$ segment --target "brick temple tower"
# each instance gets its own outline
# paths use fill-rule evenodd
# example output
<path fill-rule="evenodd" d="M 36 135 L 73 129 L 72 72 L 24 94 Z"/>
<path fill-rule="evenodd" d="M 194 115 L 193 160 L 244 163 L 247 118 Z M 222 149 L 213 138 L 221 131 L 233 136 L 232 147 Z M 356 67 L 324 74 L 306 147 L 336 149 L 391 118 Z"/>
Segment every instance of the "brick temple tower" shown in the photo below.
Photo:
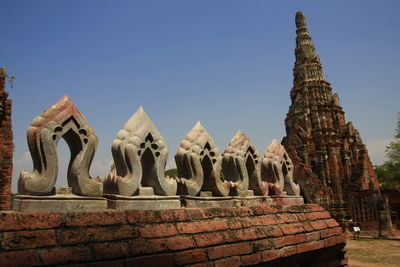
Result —
<path fill-rule="evenodd" d="M 5 90 L 5 86 L 6 74 L 4 68 L 0 68 L 0 210 L 7 210 L 11 209 L 11 185 L 12 171 L 13 141 L 13 136 L 11 122 L 11 109 L 12 101 L 8 98 L 8 94 Z"/>
<path fill-rule="evenodd" d="M 305 199 L 310 202 L 324 202 L 341 204 L 346 203 L 351 206 L 348 202 L 349 197 L 359 195 L 367 195 L 379 192 L 379 185 L 376 173 L 373 169 L 367 150 L 361 139 L 360 135 L 351 122 L 346 123 L 344 112 L 340 104 L 337 93 L 333 93 L 329 82 L 325 81 L 321 62 L 307 28 L 306 20 L 301 12 L 297 12 L 295 20 L 297 31 L 295 55 L 296 59 L 293 72 L 294 78 L 291 94 L 291 105 L 285 121 L 287 135 L 282 142 L 293 161 L 295 166 L 294 177 L 301 186 Z"/>

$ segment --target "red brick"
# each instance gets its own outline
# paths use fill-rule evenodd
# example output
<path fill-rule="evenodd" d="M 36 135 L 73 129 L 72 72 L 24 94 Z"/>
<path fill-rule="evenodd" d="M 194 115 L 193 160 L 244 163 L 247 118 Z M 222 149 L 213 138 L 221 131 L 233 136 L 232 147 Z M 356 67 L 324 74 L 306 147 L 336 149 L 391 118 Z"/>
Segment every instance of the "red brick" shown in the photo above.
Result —
<path fill-rule="evenodd" d="M 229 228 L 225 220 L 211 220 L 207 221 L 203 221 L 187 222 L 177 223 L 176 226 L 179 232 L 185 234 L 198 233 L 207 232 L 211 232 L 221 230 L 225 230 Z"/>
<path fill-rule="evenodd" d="M 103 260 L 120 258 L 127 257 L 129 254 L 129 247 L 127 243 L 123 242 L 116 242 L 112 243 L 105 242 L 101 243 L 96 243 L 92 245 L 94 256 L 96 260 Z"/>
<path fill-rule="evenodd" d="M 307 233 L 306 236 L 306 242 L 315 241 L 319 240 L 320 238 L 320 232 L 315 232 L 311 233 Z"/>
<path fill-rule="evenodd" d="M 278 237 L 283 235 L 283 233 L 280 227 L 278 226 L 269 226 L 262 228 L 266 233 L 265 239 L 267 237 Z"/>
<path fill-rule="evenodd" d="M 319 230 L 326 229 L 327 227 L 326 223 L 322 220 L 318 220 L 320 221 L 313 221 L 309 222 L 313 229 L 315 230 Z"/>
<path fill-rule="evenodd" d="M 241 256 L 241 265 L 244 266 L 255 265 L 260 263 L 261 261 L 261 253 L 258 253 L 254 254 Z"/>
<path fill-rule="evenodd" d="M 291 235 L 301 233 L 305 231 L 303 224 L 299 223 L 294 223 L 296 224 L 289 224 L 281 225 L 280 227 L 282 231 L 285 235 Z"/>
<path fill-rule="evenodd" d="M 307 216 L 309 220 L 311 220 L 326 219 L 331 218 L 330 214 L 328 213 L 330 212 L 324 211 L 319 211 L 321 212 L 316 212 L 308 213 Z"/>
<path fill-rule="evenodd" d="M 276 214 L 271 214 L 273 215 L 257 216 L 257 217 L 255 216 L 250 218 L 250 222 L 254 225 L 271 225 L 280 224 L 284 223 L 284 221 L 280 216 Z"/>
<path fill-rule="evenodd" d="M 166 249 L 165 239 L 150 239 L 146 240 L 133 240 L 129 241 L 130 250 L 132 255 L 144 255 L 148 254 L 157 253 L 166 250 L 167 248 Z"/>
<path fill-rule="evenodd" d="M 254 241 L 253 244 L 254 251 L 258 251 L 270 249 L 272 248 L 272 245 L 273 241 L 269 239 L 263 239 L 265 240 Z"/>
<path fill-rule="evenodd" d="M 148 225 L 142 226 L 139 228 L 139 232 L 141 237 L 163 237 L 175 235 L 178 233 L 174 225 L 172 224 L 157 224 L 155 225 Z"/>
<path fill-rule="evenodd" d="M 309 222 L 304 222 L 302 223 L 304 228 L 306 232 L 310 232 L 314 231 L 314 229 Z"/>
<path fill-rule="evenodd" d="M 125 216 L 124 212 L 118 211 L 107 211 L 105 212 L 78 212 L 68 213 L 66 217 L 66 223 L 65 221 L 66 226 L 87 226 L 104 225 L 108 225 L 125 224 Z"/>
<path fill-rule="evenodd" d="M 0 212 L 0 230 L 18 230 L 41 229 L 49 229 L 57 227 L 61 225 L 62 221 L 62 215 L 53 213 L 27 213 L 5 212 Z"/>
<path fill-rule="evenodd" d="M 240 258 L 237 256 L 233 256 L 235 257 L 231 257 L 222 259 L 215 261 L 215 267 L 224 267 L 228 266 L 231 267 L 235 267 L 240 266 Z"/>
<path fill-rule="evenodd" d="M 126 263 L 128 267 L 133 266 L 131 267 L 144 266 L 163 266 L 167 267 L 170 266 L 175 266 L 174 261 L 174 255 L 172 254 L 161 254 L 159 255 L 154 255 L 131 258 L 130 258 L 126 260 Z"/>
<path fill-rule="evenodd" d="M 321 231 L 321 238 L 325 238 L 336 235 L 340 235 L 342 233 L 342 229 L 339 227 L 334 228 L 328 229 Z"/>
<path fill-rule="evenodd" d="M 278 248 L 283 247 L 289 245 L 297 244 L 305 242 L 306 240 L 305 234 L 298 234 L 300 235 L 295 235 L 279 237 L 274 239 L 274 244 L 275 248 Z"/>
<path fill-rule="evenodd" d="M 266 206 L 254 206 L 256 207 L 251 207 L 252 210 L 254 215 L 262 215 L 276 213 L 278 212 L 278 209 L 274 208 L 276 207 Z"/>
<path fill-rule="evenodd" d="M 127 221 L 131 224 L 144 223 L 153 223 L 162 222 L 161 217 L 160 219 L 159 211 L 147 210 L 128 210 L 126 211 L 125 212 Z"/>
<path fill-rule="evenodd" d="M 209 208 L 207 209 L 203 209 L 203 216 L 208 219 L 214 218 L 231 217 L 238 216 L 236 213 L 236 208 Z"/>
<path fill-rule="evenodd" d="M 221 244 L 225 241 L 223 233 L 219 232 L 213 232 L 215 233 L 210 233 L 198 235 L 193 236 L 194 239 L 198 247 L 203 247 L 208 246 Z"/>
<path fill-rule="evenodd" d="M 224 257 L 237 255 L 248 254 L 252 252 L 253 248 L 251 244 L 249 243 L 242 243 L 238 244 L 233 244 L 215 247 L 210 248 L 207 250 L 209 259 L 215 259 Z"/>
<path fill-rule="evenodd" d="M 332 237 L 328 238 L 324 240 L 325 244 L 325 247 L 330 247 L 336 245 L 337 241 L 337 238 L 335 237 Z"/>
<path fill-rule="evenodd" d="M 298 222 L 299 220 L 296 214 L 279 214 L 279 217 L 286 223 Z"/>
<path fill-rule="evenodd" d="M 97 262 L 99 261 L 92 263 L 86 263 L 81 265 L 75 264 L 70 267 L 111 267 L 125 267 L 125 263 L 124 260 L 113 260 L 111 261 L 107 261 Z M 68 266 L 70 266 L 69 264 Z"/>
<path fill-rule="evenodd" d="M 337 242 L 335 243 L 339 244 L 342 243 L 346 243 L 346 235 L 345 233 L 339 236 L 336 236 Z"/>
<path fill-rule="evenodd" d="M 189 267 L 213 267 L 215 266 L 214 262 L 205 262 L 207 263 L 203 263 L 191 264 L 185 266 Z"/>
<path fill-rule="evenodd" d="M 335 227 L 339 226 L 339 222 L 338 224 L 337 221 L 333 219 L 328 219 L 323 221 L 325 221 L 325 222 L 328 226 L 328 227 L 332 228 L 330 227 Z"/>
<path fill-rule="evenodd" d="M 261 228 L 245 228 L 247 229 L 243 229 L 232 231 L 227 231 L 223 233 L 224 237 L 227 242 L 233 242 L 249 240 L 253 240 L 263 238 L 265 238 L 265 231 Z"/>
<path fill-rule="evenodd" d="M 300 213 L 296 214 L 298 218 L 298 220 L 302 222 L 308 220 L 307 215 L 304 213 Z"/>
<path fill-rule="evenodd" d="M 317 204 L 307 204 L 306 207 L 309 211 L 324 211 L 324 209 L 322 207 Z"/>
<path fill-rule="evenodd" d="M 229 228 L 232 229 L 247 228 L 252 226 L 253 225 L 250 221 L 249 218 L 232 218 L 227 221 L 228 223 Z"/>
<path fill-rule="evenodd" d="M 248 207 L 239 207 L 234 209 L 234 216 L 245 217 L 254 215 L 252 209 L 251 209 Z"/>
<path fill-rule="evenodd" d="M 278 250 L 269 250 L 261 252 L 261 260 L 262 262 L 266 262 L 274 260 L 280 257 L 280 251 Z"/>
<path fill-rule="evenodd" d="M 43 265 L 51 265 L 69 263 L 76 262 L 89 261 L 93 260 L 93 256 L 90 247 L 78 246 L 73 247 L 64 247 L 60 248 L 42 249 L 39 251 L 41 260 Z"/>
<path fill-rule="evenodd" d="M 288 257 L 293 255 L 297 253 L 297 249 L 296 246 L 287 246 L 289 247 L 285 247 L 281 249 L 280 250 L 280 257 Z"/>
<path fill-rule="evenodd" d="M 182 250 L 196 247 L 196 246 L 192 237 L 188 236 L 184 236 L 186 237 L 174 237 L 165 239 L 166 245 L 166 247 L 170 250 Z"/>
<path fill-rule="evenodd" d="M 18 251 L 0 252 L 0 266 L 27 266 L 29 262 L 30 267 L 31 266 L 37 266 L 41 265 L 39 257 L 35 250 L 21 250 L 23 251 Z"/>
<path fill-rule="evenodd" d="M 307 243 L 298 244 L 297 247 L 297 253 L 302 253 L 310 251 L 317 250 L 323 248 L 324 248 L 325 245 L 323 240 L 318 240 L 320 241 L 315 241 Z"/>
<path fill-rule="evenodd" d="M 159 213 L 160 218 L 162 222 L 173 222 L 190 221 L 191 219 L 190 212 L 189 212 L 185 209 L 177 209 L 175 210 L 160 210 Z"/>
<path fill-rule="evenodd" d="M 55 234 L 54 230 L 34 230 L 31 231 L 7 232 L 3 233 L 2 249 L 8 250 L 15 249 L 24 249 L 40 247 L 48 246 L 52 246 L 56 244 Z"/>
<path fill-rule="evenodd" d="M 177 253 L 176 255 L 175 253 L 175 263 L 180 266 L 181 265 L 191 264 L 194 263 L 202 262 L 206 260 L 206 254 L 204 249 L 199 249 L 195 250 L 191 250 Z"/>

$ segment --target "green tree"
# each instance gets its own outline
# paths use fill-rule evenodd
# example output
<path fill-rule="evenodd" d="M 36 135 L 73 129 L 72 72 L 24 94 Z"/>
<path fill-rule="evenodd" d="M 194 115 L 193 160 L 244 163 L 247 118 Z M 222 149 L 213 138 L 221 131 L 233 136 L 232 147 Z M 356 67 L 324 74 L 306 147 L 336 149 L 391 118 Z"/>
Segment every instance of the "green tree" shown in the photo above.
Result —
<path fill-rule="evenodd" d="M 398 113 L 398 117 L 397 126 L 395 132 L 394 139 L 386 148 L 386 157 L 389 159 L 381 165 L 375 167 L 376 173 L 377 171 L 378 178 L 381 184 L 384 189 L 395 189 L 400 190 L 400 113 Z"/>

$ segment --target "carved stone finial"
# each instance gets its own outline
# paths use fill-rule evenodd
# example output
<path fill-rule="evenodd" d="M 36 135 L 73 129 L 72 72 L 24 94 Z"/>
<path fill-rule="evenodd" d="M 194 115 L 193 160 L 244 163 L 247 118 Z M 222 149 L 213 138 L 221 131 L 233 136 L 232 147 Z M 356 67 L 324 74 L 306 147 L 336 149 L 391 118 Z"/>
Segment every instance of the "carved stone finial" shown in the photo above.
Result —
<path fill-rule="evenodd" d="M 98 139 L 93 130 L 85 118 L 76 107 L 68 96 L 63 96 L 57 103 L 50 107 L 32 121 L 27 133 L 28 143 L 34 166 L 33 173 L 22 171 L 18 182 L 18 193 L 32 195 L 50 195 L 55 193 L 54 186 L 56 182 L 58 172 L 57 149 L 57 144 L 60 138 L 64 138 L 68 145 L 71 153 L 71 157 L 67 173 L 68 184 L 72 189 L 73 194 L 88 196 L 102 196 L 103 187 L 100 178 L 92 179 L 89 174 L 90 167 L 95 151 L 97 147 Z"/>
<path fill-rule="evenodd" d="M 272 183 L 271 189 L 271 193 L 275 195 L 280 195 L 284 190 L 290 195 L 300 196 L 300 187 L 293 182 L 293 164 L 286 151 L 284 147 L 278 141 L 274 139 L 265 151 L 262 168 L 262 177 L 266 177 L 268 182 Z"/>
<path fill-rule="evenodd" d="M 177 179 L 178 183 L 178 194 L 183 195 L 190 195 L 195 196 L 199 194 L 201 190 L 206 191 L 212 191 L 214 196 L 227 196 L 229 193 L 229 183 L 222 181 L 220 177 L 221 167 L 221 157 L 213 140 L 200 122 L 197 122 L 193 128 L 181 142 L 175 157 L 179 178 Z"/>
<path fill-rule="evenodd" d="M 128 120 L 123 129 L 118 132 L 117 136 L 112 145 L 112 153 L 115 164 L 115 172 L 112 172 L 107 176 L 104 184 L 105 188 L 105 193 L 112 193 L 127 196 L 137 195 L 139 187 L 152 187 L 156 195 L 176 195 L 177 185 L 175 180 L 164 176 L 165 166 L 168 154 L 168 149 L 164 139 L 156 127 L 150 119 L 142 107 L 140 106 L 134 115 Z"/>
<path fill-rule="evenodd" d="M 295 19 L 296 23 L 296 27 L 298 28 L 302 28 L 306 27 L 306 19 L 302 12 L 301 13 L 300 11 L 296 13 L 296 17 Z"/>

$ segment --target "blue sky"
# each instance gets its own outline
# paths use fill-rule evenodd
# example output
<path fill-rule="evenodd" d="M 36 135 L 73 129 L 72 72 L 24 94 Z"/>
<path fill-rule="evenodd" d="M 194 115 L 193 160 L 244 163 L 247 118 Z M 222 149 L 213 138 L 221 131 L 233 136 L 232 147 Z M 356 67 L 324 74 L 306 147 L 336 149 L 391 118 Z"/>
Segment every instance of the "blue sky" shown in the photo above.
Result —
<path fill-rule="evenodd" d="M 222 151 L 239 128 L 246 133 L 261 154 L 273 139 L 281 140 L 285 133 L 284 120 L 289 107 L 295 44 L 295 12 L 302 11 L 307 19 L 309 29 L 321 59 L 327 79 L 338 93 L 348 121 L 352 120 L 367 145 L 374 164 L 383 163 L 385 147 L 393 137 L 399 105 L 400 48 L 400 1 L 344 1 L 311 1 L 217 0 L 103 1 L 1 1 L 0 66 L 5 66 L 10 74 L 16 76 L 14 88 L 8 88 L 13 102 L 14 152 L 14 192 L 20 169 L 32 170 L 26 139 L 26 130 L 34 118 L 64 95 L 69 95 L 93 127 L 100 140 L 91 170 L 91 176 L 106 176 L 112 158 L 110 148 L 117 133 L 141 104 L 166 140 L 169 147 L 169 167 L 174 165 L 173 158 L 179 143 L 199 119 Z M 62 140 L 59 145 L 60 174 L 56 185 L 66 185 L 65 176 L 69 154 L 66 143 Z"/>

